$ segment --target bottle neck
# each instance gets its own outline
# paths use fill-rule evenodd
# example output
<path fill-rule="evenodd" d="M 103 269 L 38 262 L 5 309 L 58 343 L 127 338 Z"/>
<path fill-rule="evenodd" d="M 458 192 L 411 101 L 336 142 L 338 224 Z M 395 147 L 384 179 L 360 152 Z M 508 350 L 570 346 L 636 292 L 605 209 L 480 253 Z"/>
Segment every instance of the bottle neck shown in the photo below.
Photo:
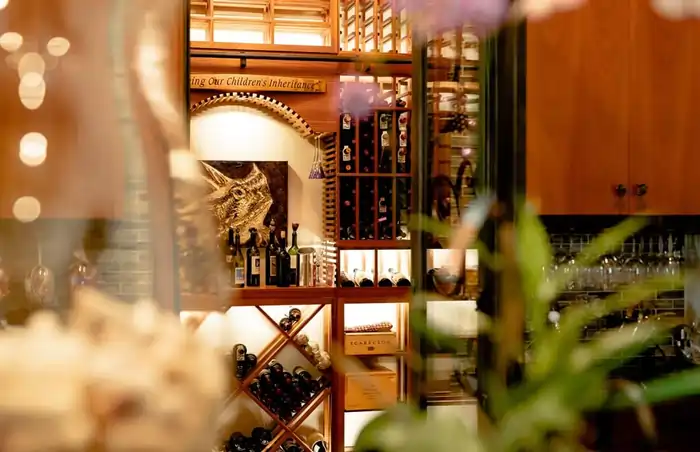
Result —
<path fill-rule="evenodd" d="M 291 246 L 295 248 L 297 247 L 297 234 L 295 230 L 292 234 L 292 242 Z"/>

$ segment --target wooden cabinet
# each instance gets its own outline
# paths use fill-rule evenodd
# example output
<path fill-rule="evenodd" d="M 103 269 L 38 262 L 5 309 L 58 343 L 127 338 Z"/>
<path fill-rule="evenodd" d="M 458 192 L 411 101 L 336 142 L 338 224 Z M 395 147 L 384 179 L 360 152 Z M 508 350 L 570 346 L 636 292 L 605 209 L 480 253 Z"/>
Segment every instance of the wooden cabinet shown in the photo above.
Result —
<path fill-rule="evenodd" d="M 653 11 L 648 1 L 632 1 L 632 39 L 634 44 L 631 49 L 630 91 L 633 99 L 629 113 L 630 123 L 630 173 L 629 184 L 632 189 L 639 184 L 647 185 L 647 193 L 643 196 L 630 196 L 630 211 L 634 213 L 646 211 L 661 215 L 684 214 L 700 214 L 700 198 L 697 188 L 697 170 L 700 166 L 700 62 L 700 20 L 670 21 L 662 18 Z"/>
<path fill-rule="evenodd" d="M 693 151 L 692 131 L 700 131 L 694 118 L 700 111 L 700 64 L 691 55 L 700 51 L 700 21 L 670 22 L 655 15 L 646 2 L 591 0 L 579 9 L 527 24 L 527 143 L 526 186 L 528 198 L 539 205 L 541 214 L 552 215 L 622 214 L 635 213 L 672 214 L 700 214 L 700 199 L 688 189 L 700 158 L 700 153 Z M 646 194 L 637 196 L 637 187 L 646 186 Z M 625 195 L 615 190 L 618 186 L 625 187 Z"/>

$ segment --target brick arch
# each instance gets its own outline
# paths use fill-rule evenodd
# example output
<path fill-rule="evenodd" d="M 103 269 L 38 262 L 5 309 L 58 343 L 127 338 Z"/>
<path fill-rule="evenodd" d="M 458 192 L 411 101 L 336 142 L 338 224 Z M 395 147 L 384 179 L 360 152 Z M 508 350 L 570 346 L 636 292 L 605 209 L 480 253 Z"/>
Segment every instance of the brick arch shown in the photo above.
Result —
<path fill-rule="evenodd" d="M 290 125 L 304 138 L 308 138 L 316 134 L 311 127 L 297 112 L 287 105 L 271 97 L 256 93 L 238 92 L 229 92 L 209 97 L 191 106 L 190 111 L 193 116 L 215 107 L 227 105 L 241 105 L 256 108 L 270 112 L 282 119 Z"/>

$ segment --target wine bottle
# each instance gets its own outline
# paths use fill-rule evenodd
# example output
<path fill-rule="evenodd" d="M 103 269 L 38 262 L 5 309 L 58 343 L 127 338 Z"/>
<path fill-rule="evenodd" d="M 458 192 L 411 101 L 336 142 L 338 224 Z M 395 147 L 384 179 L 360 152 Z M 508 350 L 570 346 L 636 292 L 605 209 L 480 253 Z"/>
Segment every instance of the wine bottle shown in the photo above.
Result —
<path fill-rule="evenodd" d="M 268 367 L 271 373 L 272 380 L 275 381 L 280 381 L 283 376 L 284 372 L 284 369 L 282 365 L 277 361 L 273 359 L 269 362 Z"/>
<path fill-rule="evenodd" d="M 279 327 L 284 331 L 287 332 L 291 331 L 292 327 L 293 327 L 293 323 L 291 319 L 285 316 L 278 323 Z"/>
<path fill-rule="evenodd" d="M 393 240 L 393 211 L 392 188 L 393 181 L 391 179 L 381 178 L 378 182 L 378 240 Z"/>
<path fill-rule="evenodd" d="M 278 253 L 277 268 L 277 283 L 278 287 L 289 287 L 290 283 L 290 256 L 286 249 L 286 233 L 283 229 L 280 233 L 280 244 Z"/>
<path fill-rule="evenodd" d="M 369 117 L 361 120 L 359 124 L 360 129 L 359 138 L 360 151 L 359 158 L 359 171 L 365 173 L 370 173 L 375 172 L 374 155 L 374 120 L 373 115 Z"/>
<path fill-rule="evenodd" d="M 265 284 L 268 286 L 273 286 L 277 285 L 277 272 L 278 246 L 275 231 L 276 228 L 274 218 L 270 224 L 270 232 L 268 244 L 266 248 L 265 265 Z"/>
<path fill-rule="evenodd" d="M 328 445 L 323 436 L 320 432 L 313 432 L 307 436 L 307 440 L 310 445 L 313 452 L 328 452 L 329 448 Z"/>
<path fill-rule="evenodd" d="M 398 287 L 411 287 L 411 282 L 403 273 L 390 269 L 391 278 L 394 285 Z"/>
<path fill-rule="evenodd" d="M 380 287 L 393 287 L 394 285 L 393 281 L 392 280 L 392 276 L 390 271 L 385 271 L 380 274 L 377 286 Z"/>
<path fill-rule="evenodd" d="M 235 367 L 235 375 L 237 379 L 242 380 L 245 376 L 247 367 L 246 364 L 246 358 L 247 350 L 244 344 L 235 344 L 232 350 L 232 357 L 234 361 Z"/>
<path fill-rule="evenodd" d="M 346 272 L 342 271 L 341 271 L 339 275 L 340 280 L 338 285 L 341 287 L 357 287 L 357 285 L 353 280 L 349 278 Z"/>
<path fill-rule="evenodd" d="M 234 281 L 235 270 L 234 261 L 235 252 L 234 237 L 234 232 L 232 228 L 229 228 L 228 233 L 227 247 L 225 249 L 225 260 L 230 277 L 230 284 L 233 285 Z"/>
<path fill-rule="evenodd" d="M 290 308 L 289 315 L 288 315 L 290 319 L 293 323 L 300 321 L 302 314 L 301 310 L 297 308 Z"/>
<path fill-rule="evenodd" d="M 341 240 L 355 240 L 357 236 L 356 227 L 356 182 L 354 179 L 350 180 L 345 180 L 348 178 L 343 178 L 340 183 L 339 198 L 340 196 L 339 213 L 339 231 Z"/>
<path fill-rule="evenodd" d="M 356 123 L 351 114 L 347 113 L 342 113 L 341 118 L 340 147 L 340 157 L 339 172 L 350 173 L 355 172 L 356 164 L 355 148 L 356 146 L 355 133 Z"/>
<path fill-rule="evenodd" d="M 234 239 L 234 249 L 232 257 L 232 265 L 233 271 L 231 283 L 233 287 L 238 288 L 244 287 L 246 281 L 245 272 L 245 263 L 241 249 L 240 236 L 239 229 L 236 227 Z"/>
<path fill-rule="evenodd" d="M 360 182 L 360 194 L 358 235 L 360 240 L 373 240 L 375 237 L 375 226 L 376 220 L 375 207 L 374 203 L 375 199 L 374 181 L 363 179 Z"/>
<path fill-rule="evenodd" d="M 249 353 L 245 355 L 246 367 L 246 374 L 253 370 L 257 365 L 257 356 L 254 354 Z"/>
<path fill-rule="evenodd" d="M 292 243 L 288 251 L 290 258 L 290 263 L 289 282 L 290 286 L 298 286 L 299 280 L 299 248 L 297 244 L 297 231 L 299 227 L 299 223 L 292 223 Z"/>
<path fill-rule="evenodd" d="M 283 443 L 281 447 L 284 452 L 303 452 L 303 449 L 298 445 L 292 439 L 288 439 Z"/>
<path fill-rule="evenodd" d="M 353 273 L 353 278 L 355 283 L 360 287 L 374 287 L 374 283 L 371 277 L 371 272 L 367 272 L 359 269 L 355 269 Z"/>
<path fill-rule="evenodd" d="M 227 442 L 227 450 L 234 452 L 249 452 L 245 446 L 245 439 L 244 435 L 240 432 L 234 432 L 229 438 Z"/>
<path fill-rule="evenodd" d="M 249 228 L 250 236 L 250 245 L 247 252 L 247 264 L 246 285 L 249 287 L 260 287 L 260 252 L 257 245 L 257 232 L 256 228 Z"/>
<path fill-rule="evenodd" d="M 254 440 L 261 450 L 265 449 L 273 439 L 273 435 L 271 430 L 266 429 L 262 427 L 256 427 L 252 430 L 251 435 L 252 439 Z"/>

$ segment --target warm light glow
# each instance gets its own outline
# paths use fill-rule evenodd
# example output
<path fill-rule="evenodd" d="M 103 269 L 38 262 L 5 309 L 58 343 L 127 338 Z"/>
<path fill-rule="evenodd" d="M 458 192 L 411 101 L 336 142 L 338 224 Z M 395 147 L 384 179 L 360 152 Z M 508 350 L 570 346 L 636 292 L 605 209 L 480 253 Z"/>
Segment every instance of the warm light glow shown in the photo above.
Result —
<path fill-rule="evenodd" d="M 70 48 L 70 44 L 69 40 L 63 37 L 53 37 L 48 41 L 47 46 L 47 50 L 49 54 L 55 57 L 60 57 L 66 54 Z"/>
<path fill-rule="evenodd" d="M 41 165 L 45 160 L 47 156 L 47 139 L 43 134 L 36 132 L 30 132 L 23 136 L 20 142 L 20 147 L 19 156 L 21 161 L 28 166 L 33 167 Z"/>
<path fill-rule="evenodd" d="M 394 303 L 354 303 L 350 304 L 346 304 L 344 310 L 345 327 L 354 327 L 369 324 L 383 322 L 390 322 L 393 326 L 393 331 L 397 331 L 399 310 L 402 304 Z"/>
<path fill-rule="evenodd" d="M 431 301 L 427 303 L 427 320 L 429 326 L 449 334 L 461 337 L 475 337 L 478 332 L 478 317 L 476 307 L 476 301 L 472 300 L 450 300 L 448 301 Z"/>
<path fill-rule="evenodd" d="M 23 37 L 19 33 L 11 32 L 6 32 L 0 36 L 0 47 L 9 52 L 14 52 L 18 50 L 22 46 L 23 42 Z"/>
<path fill-rule="evenodd" d="M 6 8 L 9 2 L 9 0 L 0 0 L 0 10 L 2 10 Z"/>
<path fill-rule="evenodd" d="M 361 270 L 372 273 L 374 272 L 374 251 L 370 250 L 341 250 L 340 263 L 341 270 L 347 273 L 350 278 L 352 278 L 355 269 Z"/>
<path fill-rule="evenodd" d="M 378 269 L 379 275 L 391 269 L 398 272 L 403 273 L 406 277 L 410 278 L 410 250 L 378 250 Z"/>
<path fill-rule="evenodd" d="M 325 40 L 324 35 L 320 33 L 306 32 L 303 33 L 299 32 L 295 32 L 275 30 L 274 39 L 274 44 L 285 45 L 324 46 L 325 44 Z"/>
<path fill-rule="evenodd" d="M 237 43 L 260 44 L 265 44 L 265 33 L 261 30 L 255 30 L 235 29 L 219 27 L 214 26 L 213 41 L 221 43 Z"/>
<path fill-rule="evenodd" d="M 43 79 L 41 81 L 38 85 L 32 84 L 36 81 L 34 74 L 32 74 L 27 77 L 22 78 L 19 85 L 19 97 L 24 107 L 30 110 L 36 110 L 41 106 L 44 100 L 46 92 L 46 85 Z"/>
<path fill-rule="evenodd" d="M 207 39 L 207 30 L 203 28 L 190 28 L 190 40 L 193 41 L 206 41 Z"/>
<path fill-rule="evenodd" d="M 444 267 L 453 269 L 451 270 L 457 273 L 458 269 L 454 266 L 459 262 L 460 257 L 454 253 L 460 253 L 460 250 L 446 249 L 435 249 L 433 250 L 429 250 L 428 255 L 428 264 L 430 268 L 440 268 Z M 465 268 L 474 268 L 478 267 L 478 250 L 465 250 Z"/>
<path fill-rule="evenodd" d="M 44 74 L 46 67 L 45 61 L 41 55 L 35 52 L 28 52 L 22 56 L 18 64 L 18 73 L 21 79 L 22 78 L 31 73 L 35 73 L 40 75 Z"/>
<path fill-rule="evenodd" d="M 26 223 L 32 222 L 40 216 L 41 210 L 41 206 L 38 200 L 31 196 L 24 196 L 17 199 L 14 203 L 12 208 L 13 216 L 21 222 Z"/>

